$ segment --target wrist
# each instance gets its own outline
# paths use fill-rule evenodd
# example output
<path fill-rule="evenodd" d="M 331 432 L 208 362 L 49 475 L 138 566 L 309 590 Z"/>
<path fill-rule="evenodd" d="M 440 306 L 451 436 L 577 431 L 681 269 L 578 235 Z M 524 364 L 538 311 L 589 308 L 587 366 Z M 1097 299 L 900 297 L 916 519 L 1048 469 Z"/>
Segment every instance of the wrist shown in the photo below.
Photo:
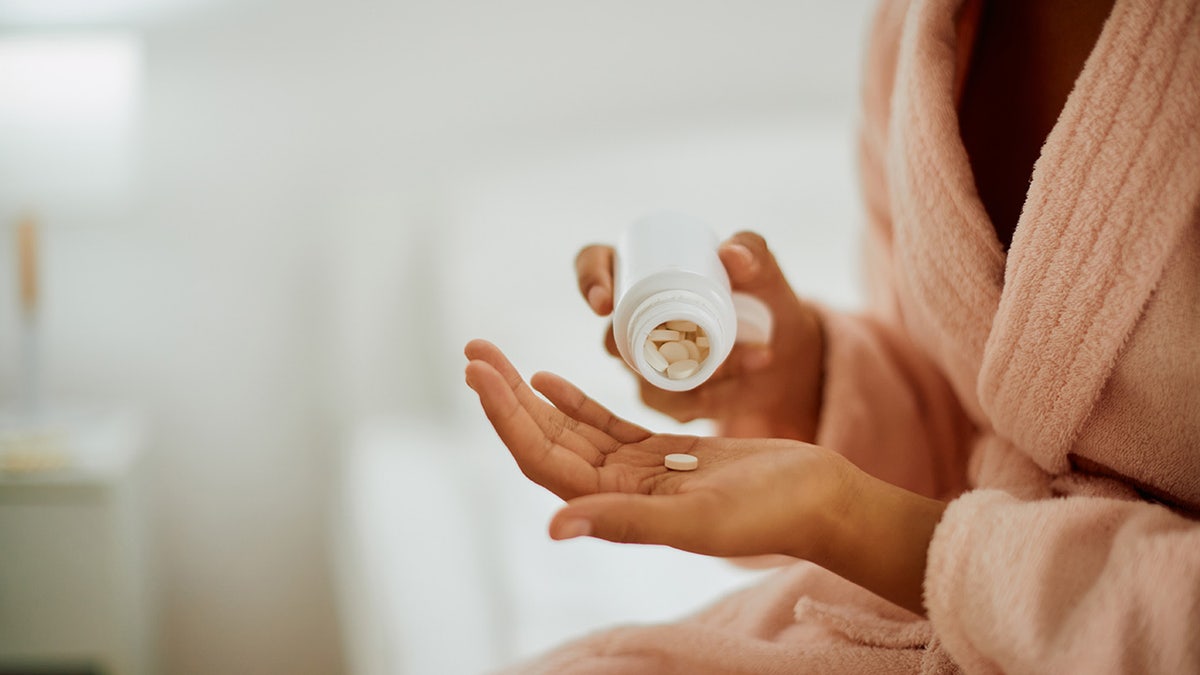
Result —
<path fill-rule="evenodd" d="M 757 435 L 797 440 L 807 443 L 815 443 L 819 427 L 825 387 L 826 335 L 821 311 L 814 305 L 796 297 L 797 309 L 783 328 L 791 338 L 786 344 L 778 344 L 781 382 L 777 385 L 784 393 L 771 405 L 764 433 Z"/>
<path fill-rule="evenodd" d="M 870 478 L 838 454 L 822 448 L 815 448 L 829 454 L 834 470 L 828 472 L 817 485 L 820 489 L 797 490 L 793 494 L 793 503 L 790 512 L 799 515 L 799 520 L 791 528 L 796 534 L 786 554 L 810 561 L 840 574 L 841 561 L 857 555 L 860 546 L 856 533 L 862 518 L 856 501 L 862 493 L 862 478 Z"/>
<path fill-rule="evenodd" d="M 789 369 L 788 377 L 792 378 L 792 393 L 786 397 L 786 406 L 777 417 L 774 435 L 800 440 L 807 443 L 816 443 L 825 389 L 826 337 L 821 311 L 814 305 L 797 298 L 799 310 L 788 333 L 798 337 L 792 344 L 788 362 L 795 364 Z"/>
<path fill-rule="evenodd" d="M 843 516 L 833 519 L 826 562 L 821 563 L 828 569 L 919 615 L 925 615 L 923 588 L 929 546 L 936 528 L 946 508 L 946 503 L 916 494 L 863 473 L 859 488 L 850 492 L 848 502 L 841 509 Z"/>

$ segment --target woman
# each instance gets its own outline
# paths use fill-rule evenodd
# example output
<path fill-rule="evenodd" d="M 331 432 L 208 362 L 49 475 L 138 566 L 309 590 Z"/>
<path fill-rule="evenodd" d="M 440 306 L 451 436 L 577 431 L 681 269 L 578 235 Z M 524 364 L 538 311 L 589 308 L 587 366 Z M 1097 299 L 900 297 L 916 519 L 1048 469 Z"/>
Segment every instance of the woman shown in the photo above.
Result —
<path fill-rule="evenodd" d="M 868 59 L 861 161 L 869 218 L 866 252 L 872 292 L 870 313 L 855 317 L 812 306 L 793 295 L 761 237 L 739 233 L 719 251 L 736 288 L 762 297 L 776 313 L 776 338 L 767 350 L 734 355 L 718 379 L 683 395 L 643 389 L 646 402 L 680 419 L 714 417 L 723 435 L 717 439 L 658 435 L 618 419 L 562 379 L 542 373 L 532 381 L 554 405 L 539 400 L 495 347 L 479 340 L 467 346 L 467 380 L 526 475 L 568 501 L 551 523 L 551 536 L 662 544 L 713 555 L 787 554 L 803 561 L 677 625 L 611 630 L 564 647 L 517 671 L 555 673 L 944 672 L 1196 672 L 1200 666 L 1200 289 L 1200 0 L 1126 0 L 1099 2 L 914 0 L 884 3 L 877 15 Z M 611 310 L 611 250 L 591 246 L 577 259 L 581 290 L 595 312 Z M 685 451 L 701 458 L 696 472 L 668 473 L 661 457 Z"/>

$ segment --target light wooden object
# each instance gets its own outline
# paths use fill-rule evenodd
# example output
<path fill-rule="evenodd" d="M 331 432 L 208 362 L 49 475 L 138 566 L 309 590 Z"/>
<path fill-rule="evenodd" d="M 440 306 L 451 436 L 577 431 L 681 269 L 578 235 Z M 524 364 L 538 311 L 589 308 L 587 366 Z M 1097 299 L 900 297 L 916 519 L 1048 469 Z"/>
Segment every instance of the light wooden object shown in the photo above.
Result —
<path fill-rule="evenodd" d="M 38 223 L 32 215 L 26 215 L 16 227 L 20 307 L 25 316 L 36 315 L 38 304 L 39 279 L 38 274 Z"/>

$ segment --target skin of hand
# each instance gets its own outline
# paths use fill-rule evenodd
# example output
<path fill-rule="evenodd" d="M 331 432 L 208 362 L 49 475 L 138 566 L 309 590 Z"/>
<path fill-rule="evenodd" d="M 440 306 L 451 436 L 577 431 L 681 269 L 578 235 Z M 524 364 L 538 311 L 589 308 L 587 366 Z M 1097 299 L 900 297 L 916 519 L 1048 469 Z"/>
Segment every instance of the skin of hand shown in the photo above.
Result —
<path fill-rule="evenodd" d="M 783 554 L 810 560 L 918 614 L 923 614 L 922 591 L 927 548 L 945 505 L 873 478 L 831 450 L 788 439 L 711 438 L 653 433 L 616 416 L 567 381 L 549 373 L 535 373 L 530 386 L 495 345 L 477 339 L 466 346 L 466 382 L 478 395 L 485 413 L 526 476 L 568 502 L 550 521 L 550 536 L 555 539 L 591 536 L 616 542 L 666 545 L 707 555 L 724 556 Z M 671 453 L 689 453 L 699 458 L 699 469 L 680 473 L 665 468 L 662 458 Z"/>
<path fill-rule="evenodd" d="M 721 436 L 789 438 L 809 442 L 814 441 L 820 407 L 823 355 L 822 331 L 818 313 L 795 295 L 762 237 L 752 232 L 740 232 L 722 244 L 717 252 L 728 273 L 733 290 L 752 294 L 767 304 L 775 318 L 771 342 L 766 345 L 736 344 L 728 358 L 707 382 L 688 392 L 661 391 L 637 375 L 642 400 L 651 407 L 684 422 L 700 418 L 715 419 Z M 574 261 L 579 289 L 594 313 L 605 317 L 613 311 L 613 276 L 614 248 L 603 245 L 590 245 L 581 250 Z M 605 335 L 606 349 L 614 356 L 619 357 L 610 322 Z"/>

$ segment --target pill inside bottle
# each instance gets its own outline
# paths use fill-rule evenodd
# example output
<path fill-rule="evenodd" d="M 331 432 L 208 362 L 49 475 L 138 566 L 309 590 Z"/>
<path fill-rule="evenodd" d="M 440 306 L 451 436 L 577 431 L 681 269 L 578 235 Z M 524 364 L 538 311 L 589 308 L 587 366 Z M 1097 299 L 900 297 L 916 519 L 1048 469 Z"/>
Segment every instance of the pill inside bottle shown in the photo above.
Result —
<path fill-rule="evenodd" d="M 700 369 L 709 355 L 709 340 L 703 328 L 690 321 L 675 320 L 662 323 L 649 332 L 643 348 L 647 363 L 658 372 L 674 380 L 689 378 Z"/>

